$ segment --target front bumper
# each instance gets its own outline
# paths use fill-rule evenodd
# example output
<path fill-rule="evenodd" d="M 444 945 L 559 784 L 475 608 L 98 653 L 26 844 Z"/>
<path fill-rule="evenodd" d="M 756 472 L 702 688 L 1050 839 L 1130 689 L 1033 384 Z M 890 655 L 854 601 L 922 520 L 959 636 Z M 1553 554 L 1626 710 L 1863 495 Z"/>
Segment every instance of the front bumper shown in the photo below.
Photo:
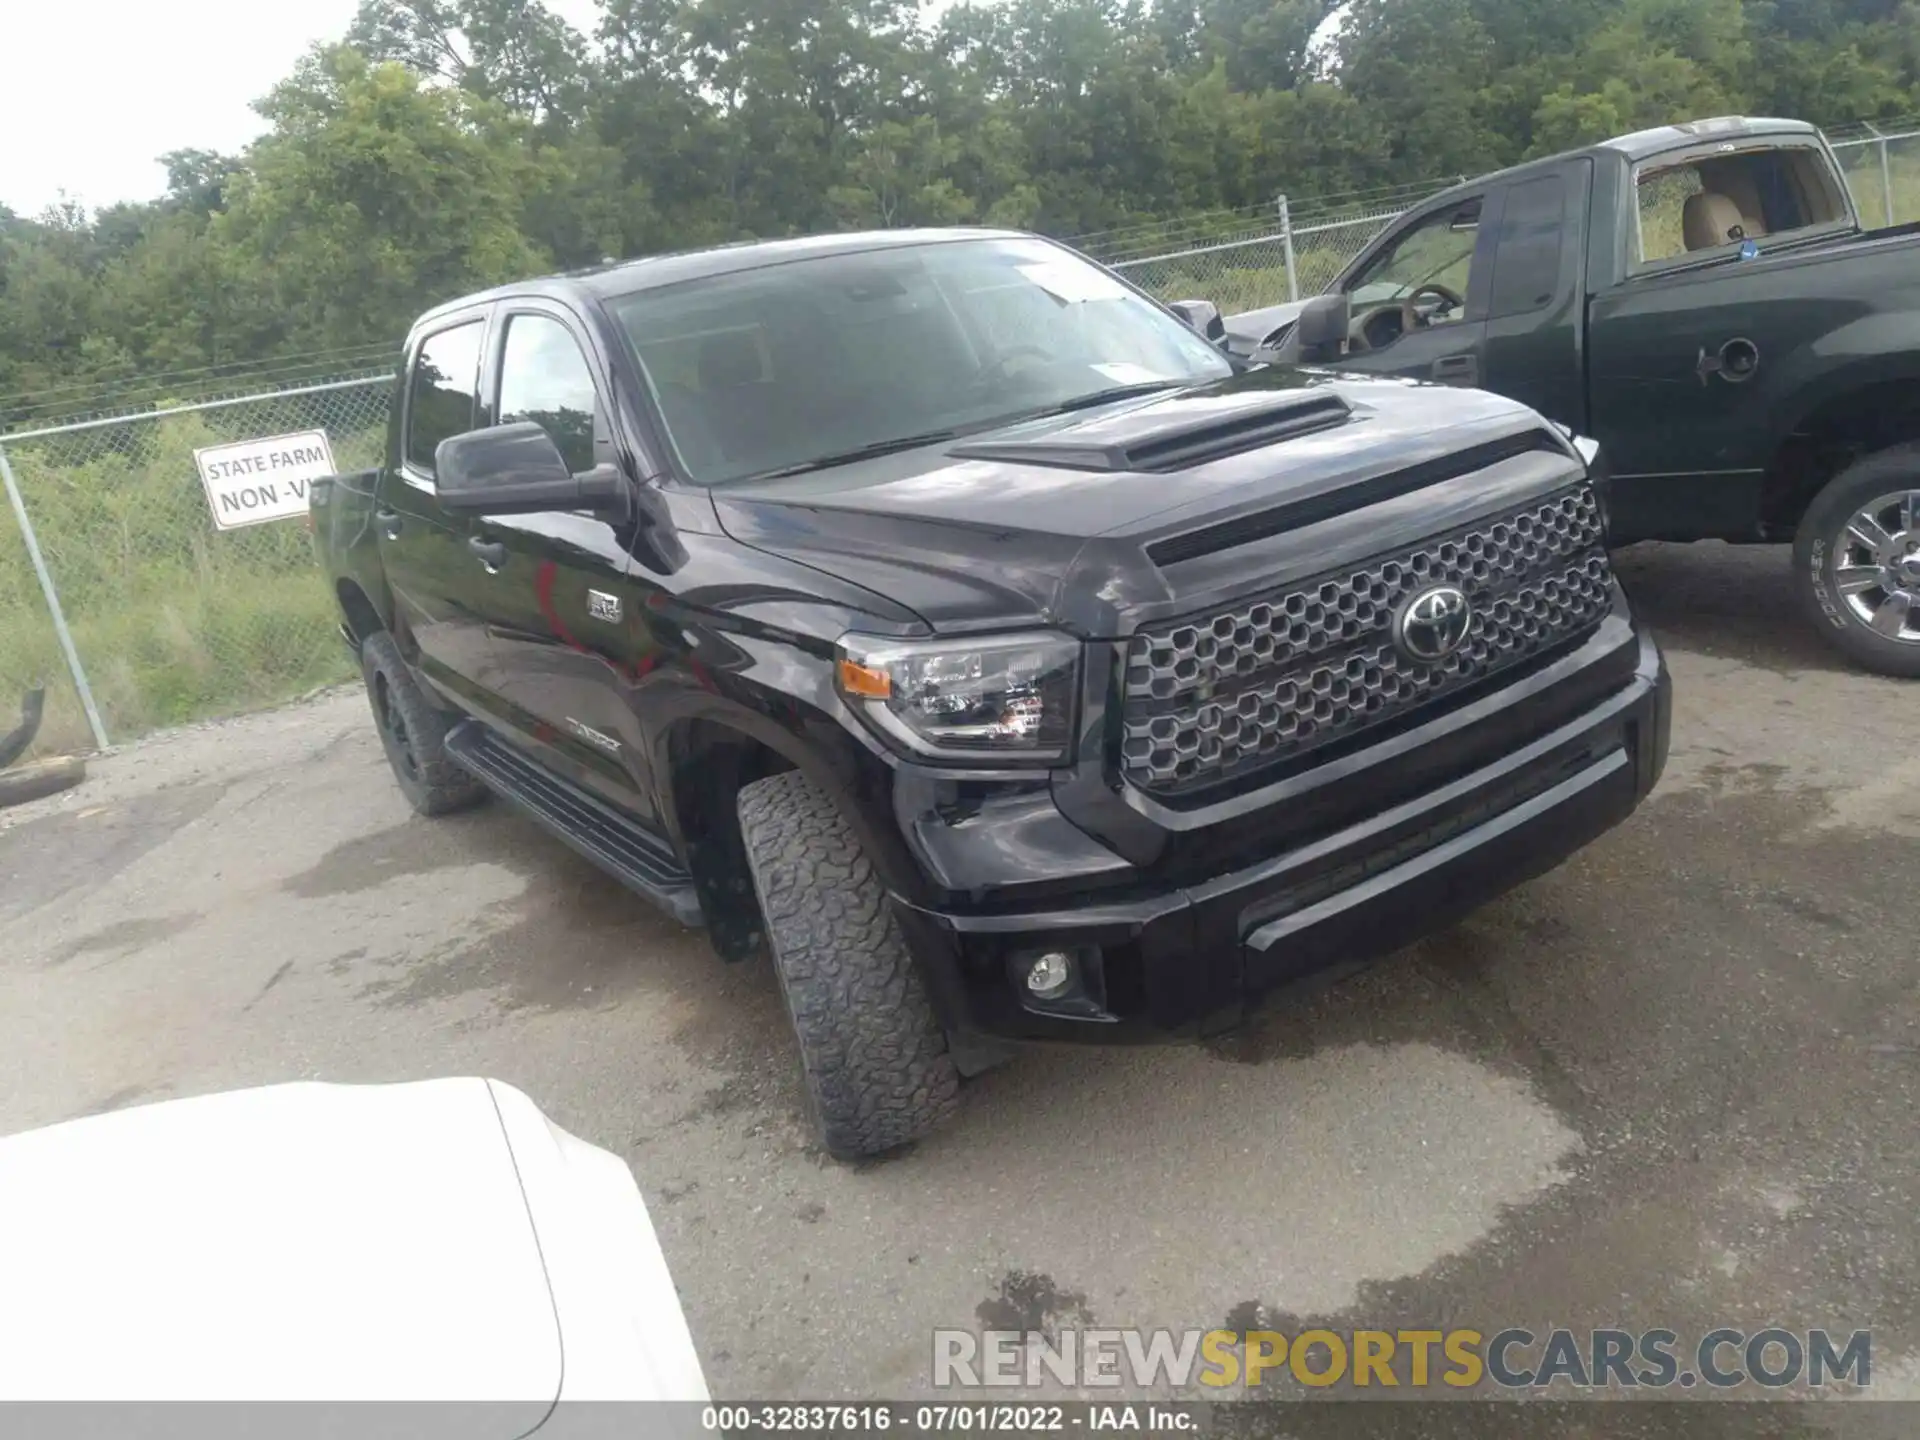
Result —
<path fill-rule="evenodd" d="M 1008 887 L 1045 869 L 1050 897 L 1044 905 L 993 908 L 993 885 L 970 886 L 980 903 L 931 907 L 896 898 L 896 910 L 959 1052 L 990 1054 L 1000 1040 L 1141 1041 L 1194 1037 L 1233 1027 L 1266 996 L 1301 981 L 1343 973 L 1442 928 L 1513 887 L 1552 868 L 1626 817 L 1655 785 L 1666 760 L 1671 714 L 1670 680 L 1655 642 L 1641 634 L 1630 679 L 1600 701 L 1486 762 L 1334 831 L 1185 883 L 1154 886 L 1151 870 L 1134 872 L 1105 848 L 1080 846 L 1085 884 L 1076 889 L 1067 856 L 1040 841 L 1068 833 L 1058 811 L 1026 812 L 995 839 L 1009 859 Z M 1098 956 L 1098 1018 L 1067 1017 L 1031 1009 L 1009 978 L 1009 957 L 1056 948 Z"/>

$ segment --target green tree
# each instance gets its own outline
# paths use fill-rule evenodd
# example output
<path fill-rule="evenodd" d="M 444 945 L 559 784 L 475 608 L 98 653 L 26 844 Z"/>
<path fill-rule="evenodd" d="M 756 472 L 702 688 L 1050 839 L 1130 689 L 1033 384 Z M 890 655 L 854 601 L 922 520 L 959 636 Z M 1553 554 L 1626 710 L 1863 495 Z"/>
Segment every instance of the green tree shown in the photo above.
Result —
<path fill-rule="evenodd" d="M 1489 127 L 1481 99 L 1497 78 L 1495 39 L 1469 0 L 1356 0 L 1337 41 L 1339 84 L 1366 109 L 1380 130 L 1394 177 L 1410 179 L 1466 173 L 1518 158 L 1510 139 Z"/>
<path fill-rule="evenodd" d="M 229 275 L 256 300 L 254 339 L 260 345 L 345 346 L 393 336 L 399 320 L 430 303 L 547 267 L 551 257 L 527 235 L 526 201 L 541 191 L 540 155 L 530 142 L 527 125 L 497 103 L 461 90 L 431 87 L 398 63 L 373 63 L 351 49 L 338 48 L 316 55 L 259 107 L 275 128 L 252 151 L 249 169 L 232 187 L 227 210 L 211 225 L 211 242 L 226 252 Z"/>
<path fill-rule="evenodd" d="M 524 113 L 563 122 L 579 113 L 587 82 L 587 49 L 584 37 L 537 0 L 363 0 L 345 42 L 374 61 L 396 61 Z"/>

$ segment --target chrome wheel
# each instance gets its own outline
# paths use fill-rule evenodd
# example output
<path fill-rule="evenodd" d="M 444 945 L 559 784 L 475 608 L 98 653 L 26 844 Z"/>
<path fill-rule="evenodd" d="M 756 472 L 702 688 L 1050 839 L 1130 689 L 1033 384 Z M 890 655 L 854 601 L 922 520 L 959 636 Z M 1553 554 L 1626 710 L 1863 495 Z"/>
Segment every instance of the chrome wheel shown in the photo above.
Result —
<path fill-rule="evenodd" d="M 1859 508 L 1846 524 L 1834 545 L 1834 584 L 1844 604 L 1862 624 L 1884 639 L 1920 645 L 1920 490 L 1902 490 L 1881 495 Z"/>

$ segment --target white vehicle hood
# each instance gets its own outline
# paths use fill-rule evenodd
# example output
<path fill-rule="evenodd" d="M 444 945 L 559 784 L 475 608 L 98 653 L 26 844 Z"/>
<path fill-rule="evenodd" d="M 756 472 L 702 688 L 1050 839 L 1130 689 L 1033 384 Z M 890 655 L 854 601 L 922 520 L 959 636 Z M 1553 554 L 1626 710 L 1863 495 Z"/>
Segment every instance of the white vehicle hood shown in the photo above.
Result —
<path fill-rule="evenodd" d="M 539 1427 L 560 1399 L 707 1399 L 707 1392 L 672 1282 L 637 1187 L 623 1162 L 553 1127 L 525 1095 L 499 1082 L 466 1077 L 396 1085 L 291 1084 L 151 1105 L 0 1139 L 0 1400 L 483 1401 L 487 1436 L 520 1437 Z"/>

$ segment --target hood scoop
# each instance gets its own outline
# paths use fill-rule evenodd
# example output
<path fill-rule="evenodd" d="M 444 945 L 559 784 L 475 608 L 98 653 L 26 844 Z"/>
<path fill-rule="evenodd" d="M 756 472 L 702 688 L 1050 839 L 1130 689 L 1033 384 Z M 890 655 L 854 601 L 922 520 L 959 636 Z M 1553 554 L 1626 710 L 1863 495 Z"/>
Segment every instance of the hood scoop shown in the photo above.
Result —
<path fill-rule="evenodd" d="M 1324 390 L 1316 392 L 1232 394 L 1204 391 L 1170 397 L 1139 408 L 1033 434 L 1030 438 L 1002 436 L 953 446 L 949 454 L 961 458 L 1044 465 L 1090 472 L 1165 472 L 1181 470 L 1345 424 L 1353 417 L 1350 405 L 1335 392 Z"/>
<path fill-rule="evenodd" d="M 1148 557 L 1164 568 L 1236 548 L 1483 470 L 1523 455 L 1541 452 L 1564 464 L 1566 453 L 1543 428 L 1534 428 L 1332 490 L 1308 495 L 1283 505 L 1159 540 L 1147 546 Z"/>

